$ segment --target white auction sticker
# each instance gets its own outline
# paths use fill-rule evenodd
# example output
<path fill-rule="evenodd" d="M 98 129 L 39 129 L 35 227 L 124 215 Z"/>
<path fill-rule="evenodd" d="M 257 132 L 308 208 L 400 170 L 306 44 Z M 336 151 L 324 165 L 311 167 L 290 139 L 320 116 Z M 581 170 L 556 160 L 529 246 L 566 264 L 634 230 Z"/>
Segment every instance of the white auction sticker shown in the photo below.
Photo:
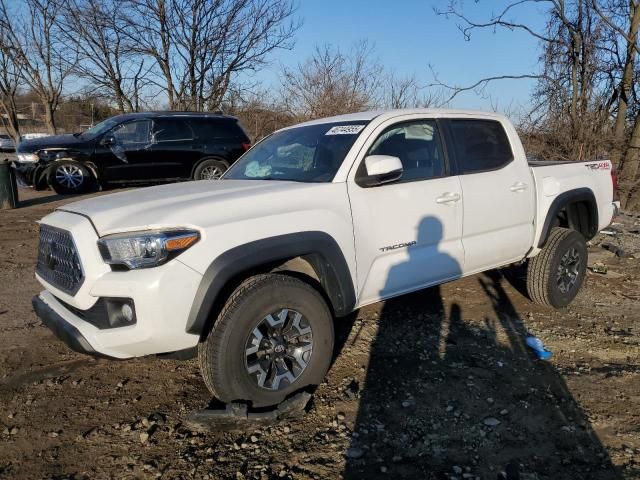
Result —
<path fill-rule="evenodd" d="M 358 134 L 366 125 L 343 125 L 341 126 L 336 126 L 332 127 L 329 131 L 327 131 L 325 135 L 349 135 Z"/>

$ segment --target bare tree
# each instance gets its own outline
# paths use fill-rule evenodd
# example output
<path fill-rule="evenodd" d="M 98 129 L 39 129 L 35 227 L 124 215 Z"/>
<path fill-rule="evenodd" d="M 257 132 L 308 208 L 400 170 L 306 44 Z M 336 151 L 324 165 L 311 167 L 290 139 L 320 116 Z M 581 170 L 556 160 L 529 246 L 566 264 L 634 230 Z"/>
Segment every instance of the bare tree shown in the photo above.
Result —
<path fill-rule="evenodd" d="M 294 8 L 292 0 L 126 0 L 126 14 L 130 27 L 126 31 L 132 49 L 153 59 L 158 73 L 157 84 L 165 89 L 170 109 L 189 109 L 198 110 L 218 108 L 234 78 L 241 72 L 254 71 L 264 65 L 272 51 L 281 48 L 290 48 L 293 36 L 299 25 L 293 20 Z"/>
<path fill-rule="evenodd" d="M 532 111 L 528 118 L 527 127 L 535 129 L 553 125 L 553 129 L 546 129 L 547 134 L 553 134 L 557 138 L 551 138 L 545 153 L 557 158 L 585 159 L 602 153 L 603 138 L 608 116 L 605 93 L 609 79 L 604 73 L 603 56 L 604 40 L 602 24 L 589 0 L 515 0 L 510 2 L 500 11 L 481 21 L 471 19 L 462 11 L 463 1 L 451 0 L 447 9 L 438 13 L 456 18 L 459 23 L 459 28 L 468 41 L 476 29 L 505 29 L 509 31 L 517 30 L 528 33 L 540 43 L 541 52 L 538 71 L 503 75 L 499 74 L 478 80 L 472 85 L 462 87 L 444 85 L 452 91 L 450 99 L 463 91 L 481 89 L 491 82 L 501 80 L 526 79 L 537 79 L 537 84 L 532 98 L 533 102 Z M 537 29 L 527 23 L 515 19 L 519 9 L 528 4 L 546 8 L 547 23 L 543 29 Z M 542 139 L 539 131 L 535 136 Z"/>
<path fill-rule="evenodd" d="M 639 75 L 637 57 L 640 52 L 638 33 L 640 26 L 640 2 L 636 0 L 512 0 L 499 12 L 486 20 L 472 20 L 463 13 L 463 0 L 451 0 L 446 9 L 437 13 L 455 18 L 464 37 L 469 40 L 474 30 L 486 28 L 524 31 L 538 40 L 541 46 L 540 71 L 521 75 L 488 77 L 469 87 L 449 86 L 453 97 L 465 90 L 485 86 L 488 82 L 505 78 L 537 78 L 538 82 L 532 96 L 533 104 L 521 127 L 525 141 L 534 155 L 564 159 L 584 159 L 610 156 L 620 171 L 623 206 L 640 206 L 640 105 L 637 98 L 636 87 Z M 537 30 L 527 23 L 515 20 L 518 9 L 526 4 L 546 7 L 547 22 L 544 29 Z"/>
<path fill-rule="evenodd" d="M 610 31 L 609 43 L 612 60 L 612 94 L 610 103 L 615 106 L 614 117 L 612 158 L 620 170 L 620 184 L 623 195 L 621 199 L 624 207 L 640 207 L 638 187 L 640 182 L 640 106 L 634 87 L 637 82 L 637 57 L 640 53 L 638 42 L 638 33 L 640 26 L 640 2 L 636 0 L 615 0 L 601 1 L 591 0 L 592 6 Z"/>
<path fill-rule="evenodd" d="M 20 138 L 20 130 L 18 116 L 18 111 L 16 99 L 21 76 L 21 71 L 19 66 L 12 62 L 11 58 L 0 47 L 0 106 L 2 115 L 0 119 L 2 124 L 17 144 Z M 0 45 L 5 43 L 0 37 Z M 0 29 L 0 35 L 4 34 Z"/>
<path fill-rule="evenodd" d="M 446 104 L 444 93 L 441 88 L 437 88 L 432 85 L 421 86 L 415 76 L 415 75 L 399 76 L 391 72 L 386 77 L 382 89 L 383 105 L 389 108 L 418 108 L 441 107 Z"/>
<path fill-rule="evenodd" d="M 2 44 L 0 48 L 13 64 L 19 66 L 24 80 L 38 97 L 44 108 L 46 126 L 51 133 L 57 132 L 54 114 L 59 104 L 65 82 L 76 63 L 77 55 L 64 41 L 57 22 L 60 12 L 59 3 L 54 0 L 24 0 L 23 10 L 10 12 L 7 6 L 6 0 L 0 0 L 0 27 Z"/>
<path fill-rule="evenodd" d="M 124 20 L 119 1 L 115 0 L 60 0 L 63 14 L 58 17 L 60 28 L 69 44 L 74 45 L 79 54 L 79 59 L 74 71 L 77 76 L 88 81 L 93 94 L 96 91 L 112 98 L 119 112 L 137 111 L 139 107 L 140 90 L 146 85 L 146 77 L 149 69 L 141 55 L 135 55 L 127 45 L 124 31 L 129 24 Z"/>
<path fill-rule="evenodd" d="M 311 57 L 294 68 L 284 70 L 282 77 L 283 96 L 289 111 L 303 119 L 309 119 L 360 111 L 376 106 L 379 102 L 379 92 L 383 71 L 381 65 L 372 58 L 373 49 L 365 41 L 354 47 L 348 54 L 344 54 L 337 49 L 329 45 L 317 47 Z"/>

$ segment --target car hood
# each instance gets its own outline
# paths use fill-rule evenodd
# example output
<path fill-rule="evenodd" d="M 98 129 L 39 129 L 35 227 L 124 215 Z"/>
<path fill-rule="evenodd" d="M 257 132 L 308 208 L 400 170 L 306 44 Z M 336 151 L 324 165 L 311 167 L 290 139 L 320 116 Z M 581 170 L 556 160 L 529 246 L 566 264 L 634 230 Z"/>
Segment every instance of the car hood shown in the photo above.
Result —
<path fill-rule="evenodd" d="M 67 135 L 56 135 L 54 136 L 50 136 L 38 138 L 23 140 L 18 144 L 18 153 L 30 153 L 44 149 L 57 148 L 66 148 L 75 146 L 79 144 L 87 144 L 87 139 L 81 136 Z"/>
<path fill-rule="evenodd" d="M 313 184 L 287 181 L 235 180 L 203 180 L 163 185 L 137 189 L 108 195 L 95 197 L 62 206 L 59 210 L 80 214 L 89 218 L 100 236 L 113 233 L 139 230 L 182 227 L 189 228 L 201 228 L 239 221 L 245 218 L 258 218 L 303 208 L 305 202 L 296 199 L 312 197 L 315 189 L 335 188 L 338 184 L 324 183 Z"/>

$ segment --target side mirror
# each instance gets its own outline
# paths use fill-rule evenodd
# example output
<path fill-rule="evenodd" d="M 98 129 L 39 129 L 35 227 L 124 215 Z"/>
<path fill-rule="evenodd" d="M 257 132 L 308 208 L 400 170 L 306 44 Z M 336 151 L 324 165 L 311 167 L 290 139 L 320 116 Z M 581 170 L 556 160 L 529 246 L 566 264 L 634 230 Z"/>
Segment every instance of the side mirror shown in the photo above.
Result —
<path fill-rule="evenodd" d="M 108 147 L 114 146 L 116 143 L 115 137 L 112 135 L 107 135 L 102 139 L 101 144 Z"/>
<path fill-rule="evenodd" d="M 385 184 L 397 181 L 401 178 L 403 171 L 402 161 L 397 157 L 385 155 L 370 155 L 365 158 L 365 162 L 366 176 L 359 178 L 356 182 L 363 187 L 371 187 Z"/>

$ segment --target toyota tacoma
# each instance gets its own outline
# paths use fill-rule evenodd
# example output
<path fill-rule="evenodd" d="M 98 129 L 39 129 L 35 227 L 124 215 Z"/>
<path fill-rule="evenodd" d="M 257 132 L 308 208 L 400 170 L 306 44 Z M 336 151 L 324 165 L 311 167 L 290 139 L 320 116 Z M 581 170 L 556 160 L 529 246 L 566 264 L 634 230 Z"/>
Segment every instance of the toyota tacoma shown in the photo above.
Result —
<path fill-rule="evenodd" d="M 34 309 L 45 324 L 75 351 L 119 359 L 155 354 L 196 352 L 206 385 L 214 396 L 225 402 L 243 400 L 257 407 L 276 405 L 296 390 L 322 382 L 331 362 L 334 340 L 334 320 L 366 305 L 487 270 L 526 261 L 528 294 L 534 302 L 559 308 L 571 303 L 583 283 L 587 261 L 586 241 L 611 222 L 618 209 L 615 174 L 609 161 L 573 162 L 529 162 L 515 128 L 499 114 L 454 110 L 416 109 L 358 113 L 312 121 L 279 130 L 252 147 L 218 180 L 172 184 L 127 191 L 66 204 L 41 220 L 36 276 L 45 289 L 33 299 Z"/>

